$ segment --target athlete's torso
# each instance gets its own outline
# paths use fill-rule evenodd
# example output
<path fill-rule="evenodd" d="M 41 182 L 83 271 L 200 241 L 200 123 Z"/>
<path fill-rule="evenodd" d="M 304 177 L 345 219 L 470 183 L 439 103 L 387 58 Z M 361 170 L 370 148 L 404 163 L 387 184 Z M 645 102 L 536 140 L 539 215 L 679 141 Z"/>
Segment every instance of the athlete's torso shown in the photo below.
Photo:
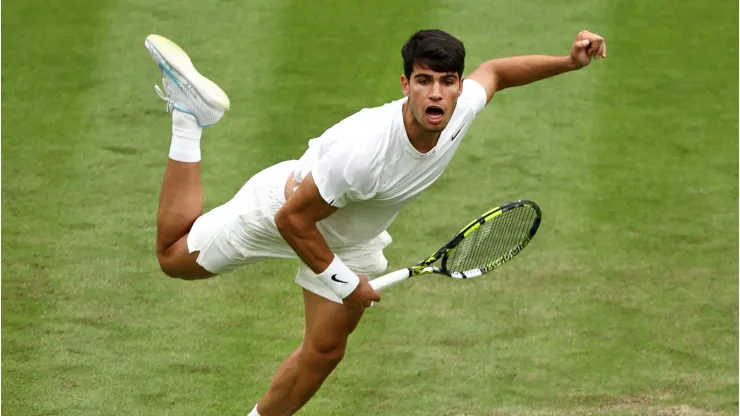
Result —
<path fill-rule="evenodd" d="M 485 92 L 481 86 L 473 81 L 465 81 L 463 91 L 451 118 L 434 148 L 425 154 L 418 152 L 409 141 L 403 121 L 402 108 L 407 99 L 398 100 L 376 108 L 365 109 L 343 120 L 328 130 L 319 138 L 309 141 L 309 148 L 301 158 L 294 174 L 295 181 L 299 183 L 310 171 L 321 194 L 329 203 L 340 208 L 332 215 L 318 223 L 319 230 L 331 246 L 350 246 L 370 240 L 386 230 L 404 206 L 441 176 L 451 160 L 476 115 L 485 106 Z"/>

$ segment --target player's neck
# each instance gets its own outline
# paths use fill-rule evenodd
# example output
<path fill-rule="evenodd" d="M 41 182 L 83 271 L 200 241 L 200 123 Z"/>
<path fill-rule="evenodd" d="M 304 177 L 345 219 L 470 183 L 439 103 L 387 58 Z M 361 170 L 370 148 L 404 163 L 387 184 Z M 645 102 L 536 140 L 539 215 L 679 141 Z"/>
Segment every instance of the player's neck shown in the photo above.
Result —
<path fill-rule="evenodd" d="M 424 129 L 417 121 L 410 110 L 407 103 L 404 103 L 402 108 L 403 120 L 407 136 L 412 146 L 419 152 L 423 154 L 430 152 L 436 145 L 441 134 L 440 132 L 430 132 Z"/>

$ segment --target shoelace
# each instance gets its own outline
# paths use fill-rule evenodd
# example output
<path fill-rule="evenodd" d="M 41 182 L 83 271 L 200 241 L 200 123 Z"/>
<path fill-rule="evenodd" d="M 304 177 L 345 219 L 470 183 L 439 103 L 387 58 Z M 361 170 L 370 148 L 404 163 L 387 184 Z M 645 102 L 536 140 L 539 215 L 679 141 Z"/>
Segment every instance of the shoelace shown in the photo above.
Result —
<path fill-rule="evenodd" d="M 170 100 L 168 95 L 162 91 L 158 85 L 155 85 L 154 87 L 157 94 L 161 99 L 167 102 L 167 106 L 166 108 L 167 112 L 172 112 L 174 105 L 172 101 L 173 100 Z"/>

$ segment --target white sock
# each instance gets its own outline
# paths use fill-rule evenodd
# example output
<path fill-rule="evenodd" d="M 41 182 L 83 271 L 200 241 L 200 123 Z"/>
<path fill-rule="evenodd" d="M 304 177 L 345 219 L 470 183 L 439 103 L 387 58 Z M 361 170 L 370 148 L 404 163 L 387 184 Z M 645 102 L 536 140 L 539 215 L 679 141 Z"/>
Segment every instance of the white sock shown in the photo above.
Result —
<path fill-rule="evenodd" d="M 202 128 L 198 126 L 194 116 L 187 114 L 175 109 L 172 113 L 173 126 L 172 127 L 172 140 L 169 154 L 169 158 L 181 162 L 199 162 L 201 158 L 200 140 L 202 132 Z"/>
<path fill-rule="evenodd" d="M 248 415 L 249 416 L 260 416 L 257 410 L 257 406 L 256 404 L 254 408 Z"/>

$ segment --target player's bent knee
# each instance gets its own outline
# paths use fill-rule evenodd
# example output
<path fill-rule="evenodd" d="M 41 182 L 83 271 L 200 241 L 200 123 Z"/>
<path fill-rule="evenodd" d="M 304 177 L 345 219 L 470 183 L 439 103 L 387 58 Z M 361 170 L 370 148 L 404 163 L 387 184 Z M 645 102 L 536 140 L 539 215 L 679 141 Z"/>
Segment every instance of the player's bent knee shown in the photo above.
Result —
<path fill-rule="evenodd" d="M 339 364 L 344 357 L 346 349 L 346 342 L 338 342 L 334 343 L 330 343 L 316 344 L 304 343 L 301 348 L 301 351 L 309 362 L 319 363 L 323 366 L 330 367 L 334 367 Z"/>
<path fill-rule="evenodd" d="M 158 254 L 158 260 L 161 271 L 167 276 L 173 278 L 182 278 L 182 272 L 177 267 L 173 267 L 168 260 L 166 256 Z"/>
<path fill-rule="evenodd" d="M 185 239 L 181 239 L 170 247 L 163 250 L 157 249 L 157 258 L 161 269 L 167 276 L 186 280 L 201 279 L 214 276 L 216 275 L 207 270 L 197 263 L 199 252 L 189 252 Z"/>
<path fill-rule="evenodd" d="M 158 256 L 160 267 L 164 274 L 170 277 L 186 280 L 192 280 L 205 278 L 215 276 L 215 274 L 209 272 L 195 262 L 189 262 L 185 263 L 173 261 L 165 256 Z"/>

